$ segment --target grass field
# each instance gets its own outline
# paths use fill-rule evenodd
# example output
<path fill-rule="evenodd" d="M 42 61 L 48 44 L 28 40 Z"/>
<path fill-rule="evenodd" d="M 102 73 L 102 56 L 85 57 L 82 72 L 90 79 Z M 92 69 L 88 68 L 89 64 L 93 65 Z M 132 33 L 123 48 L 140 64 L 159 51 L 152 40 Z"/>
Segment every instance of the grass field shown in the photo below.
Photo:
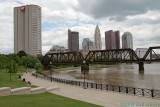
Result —
<path fill-rule="evenodd" d="M 100 106 L 83 102 L 60 96 L 48 93 L 43 93 L 43 94 L 27 95 L 14 96 L 10 96 L 0 97 L 0 106 L 3 107 L 100 107 Z"/>
<path fill-rule="evenodd" d="M 10 78 L 10 74 L 6 72 L 2 71 L 0 71 L 0 87 L 8 87 L 15 88 L 20 87 L 29 86 L 29 85 L 23 82 L 19 79 L 17 74 L 16 73 L 12 73 L 11 76 L 11 81 Z"/>

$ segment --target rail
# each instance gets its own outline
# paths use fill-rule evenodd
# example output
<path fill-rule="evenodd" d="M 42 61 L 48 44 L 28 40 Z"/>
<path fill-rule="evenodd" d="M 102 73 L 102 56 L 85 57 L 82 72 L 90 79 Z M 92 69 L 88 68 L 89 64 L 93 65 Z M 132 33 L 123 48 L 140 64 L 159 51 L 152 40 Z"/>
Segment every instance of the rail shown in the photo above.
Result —
<path fill-rule="evenodd" d="M 46 79 L 52 82 L 53 81 L 66 84 L 71 85 L 73 85 L 81 87 L 96 89 L 104 90 L 108 91 L 112 91 L 122 93 L 133 95 L 138 96 L 148 97 L 153 98 L 160 99 L 160 90 L 151 89 L 143 88 L 138 88 L 130 87 L 122 86 L 107 84 L 100 84 L 92 82 L 85 82 L 85 83 L 82 81 L 70 80 L 58 78 L 51 77 L 38 74 L 33 73 L 31 74 L 37 78 Z"/>

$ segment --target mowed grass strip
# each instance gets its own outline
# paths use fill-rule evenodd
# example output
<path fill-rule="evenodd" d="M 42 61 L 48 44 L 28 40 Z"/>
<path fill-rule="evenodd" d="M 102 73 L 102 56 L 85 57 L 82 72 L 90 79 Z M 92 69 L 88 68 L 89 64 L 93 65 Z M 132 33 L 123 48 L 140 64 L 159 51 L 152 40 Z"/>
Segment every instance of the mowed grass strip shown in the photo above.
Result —
<path fill-rule="evenodd" d="M 11 81 L 10 78 L 10 73 L 5 72 L 0 70 L 0 87 L 8 87 L 15 88 L 27 86 L 31 86 L 27 84 L 20 79 L 19 79 L 17 74 L 16 73 L 12 73 L 11 76 Z"/>
<path fill-rule="evenodd" d="M 43 93 L 41 94 L 25 95 L 14 96 L 10 96 L 0 97 L 0 106 L 3 107 L 100 107 L 100 106 L 84 102 L 68 98 L 53 94 L 47 93 Z"/>

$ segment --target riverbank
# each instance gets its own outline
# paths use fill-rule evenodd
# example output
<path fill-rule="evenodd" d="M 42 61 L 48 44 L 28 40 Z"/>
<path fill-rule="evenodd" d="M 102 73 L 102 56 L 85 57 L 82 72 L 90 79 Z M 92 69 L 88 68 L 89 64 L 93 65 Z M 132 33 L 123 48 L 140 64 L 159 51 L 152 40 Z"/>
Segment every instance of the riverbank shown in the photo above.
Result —
<path fill-rule="evenodd" d="M 54 82 L 50 82 L 50 81 L 37 78 L 34 77 L 30 74 L 28 73 L 23 76 L 23 77 L 30 81 L 34 85 L 46 87 L 59 87 L 59 89 L 50 92 L 52 93 L 75 99 L 88 102 L 90 103 L 97 104 L 102 106 L 111 107 L 125 107 L 125 104 L 127 104 L 131 106 L 130 104 L 144 104 L 142 103 L 149 104 L 159 104 L 159 100 L 148 98 L 135 96 L 122 94 L 118 93 L 116 93 L 108 91 L 104 91 L 92 89 L 84 89 L 80 87 L 72 86 L 59 83 Z"/>

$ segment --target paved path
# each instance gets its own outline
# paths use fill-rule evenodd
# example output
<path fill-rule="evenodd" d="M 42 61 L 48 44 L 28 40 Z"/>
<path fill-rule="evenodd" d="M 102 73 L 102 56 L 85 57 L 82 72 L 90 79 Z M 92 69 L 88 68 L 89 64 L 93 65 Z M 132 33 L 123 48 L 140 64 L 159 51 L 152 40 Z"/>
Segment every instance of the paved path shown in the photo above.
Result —
<path fill-rule="evenodd" d="M 47 88 L 52 87 L 59 87 L 59 89 L 50 92 L 59 95 L 60 95 L 75 99 L 87 102 L 100 105 L 107 107 L 149 107 L 146 105 L 150 104 L 152 106 L 148 106 L 150 107 L 160 107 L 160 100 L 153 99 L 149 98 L 135 96 L 122 94 L 118 93 L 116 93 L 108 91 L 104 91 L 93 89 L 84 89 L 80 87 L 63 84 L 54 82 L 51 83 L 51 82 L 47 80 L 41 79 L 32 76 L 30 75 L 32 74 L 28 73 L 23 75 L 24 78 L 29 81 L 34 85 L 45 87 Z M 138 105 L 143 104 L 147 106 L 136 106 L 137 103 Z"/>

